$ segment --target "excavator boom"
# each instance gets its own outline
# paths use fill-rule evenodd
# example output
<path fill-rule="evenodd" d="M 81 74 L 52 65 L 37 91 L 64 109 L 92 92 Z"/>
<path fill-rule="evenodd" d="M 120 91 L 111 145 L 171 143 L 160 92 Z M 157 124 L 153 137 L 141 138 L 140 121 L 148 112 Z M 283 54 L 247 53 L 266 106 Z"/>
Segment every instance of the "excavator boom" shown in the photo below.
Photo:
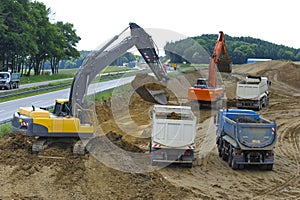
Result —
<path fill-rule="evenodd" d="M 232 69 L 231 65 L 231 61 L 227 53 L 227 51 L 225 43 L 225 35 L 222 30 L 221 32 L 220 30 L 218 39 L 216 40 L 216 44 L 214 50 L 212 54 L 212 58 L 214 62 L 217 66 L 220 73 L 221 72 L 231 73 Z M 220 56 L 222 52 L 222 57 L 220 57 Z"/>
<path fill-rule="evenodd" d="M 134 46 L 135 46 L 141 54 L 152 71 L 159 81 L 165 82 L 169 79 L 166 72 L 163 67 L 156 52 L 154 43 L 150 35 L 143 29 L 135 23 L 130 23 L 129 26 L 131 31 L 131 35 L 115 46 L 110 49 L 108 49 L 114 41 L 116 41 L 119 37 L 126 29 L 120 34 L 116 36 L 102 47 L 101 49 L 90 54 L 87 59 L 85 59 L 82 65 L 75 76 L 72 84 L 69 99 L 71 114 L 72 115 L 76 104 L 83 105 L 83 97 L 85 96 L 88 87 L 97 74 L 111 63 L 116 59 L 122 55 L 128 50 Z M 166 98 L 167 99 L 166 95 L 164 91 L 160 91 L 158 99 L 152 93 L 152 91 L 147 91 L 145 88 L 142 94 L 148 97 L 146 100 L 149 100 L 149 96 L 152 101 L 155 101 L 160 104 L 167 104 Z"/>

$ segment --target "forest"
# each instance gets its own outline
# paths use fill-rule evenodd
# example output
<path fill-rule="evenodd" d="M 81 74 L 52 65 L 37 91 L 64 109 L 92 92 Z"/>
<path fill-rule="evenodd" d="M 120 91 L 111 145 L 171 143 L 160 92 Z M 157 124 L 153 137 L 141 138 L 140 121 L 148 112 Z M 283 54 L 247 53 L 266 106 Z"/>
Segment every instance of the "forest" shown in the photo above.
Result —
<path fill-rule="evenodd" d="M 53 23 L 50 22 L 49 18 L 52 14 L 51 9 L 46 7 L 43 3 L 37 1 L 23 0 L 0 0 L 0 71 L 6 71 L 19 72 L 23 75 L 30 75 L 32 70 L 34 71 L 34 75 L 38 75 L 42 73 L 44 69 L 44 63 L 48 62 L 51 69 L 52 73 L 58 73 L 59 63 L 63 60 L 68 60 L 80 57 L 80 52 L 76 49 L 76 45 L 81 39 L 76 33 L 73 24 L 69 23 L 64 23 L 60 21 Z"/>
<path fill-rule="evenodd" d="M 225 41 L 227 52 L 233 64 L 245 64 L 248 58 L 256 58 L 277 60 L 281 60 L 300 61 L 300 49 L 293 48 L 282 45 L 278 45 L 273 43 L 250 37 L 233 37 L 226 35 L 225 37 Z M 203 34 L 203 35 L 185 39 L 183 40 L 167 43 L 164 48 L 166 55 L 170 58 L 171 62 L 178 63 L 184 62 L 191 63 L 208 63 L 208 58 L 213 52 L 218 35 L 214 34 Z"/>

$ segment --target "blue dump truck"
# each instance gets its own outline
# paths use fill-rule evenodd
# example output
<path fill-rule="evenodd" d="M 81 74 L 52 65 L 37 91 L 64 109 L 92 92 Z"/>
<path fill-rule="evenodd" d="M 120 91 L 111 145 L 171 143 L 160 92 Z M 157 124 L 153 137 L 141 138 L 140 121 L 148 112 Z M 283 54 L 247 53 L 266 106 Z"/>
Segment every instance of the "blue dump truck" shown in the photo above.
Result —
<path fill-rule="evenodd" d="M 218 116 L 216 116 L 216 121 L 217 129 L 216 133 L 217 137 L 216 140 L 219 156 L 225 161 L 227 161 L 229 166 L 233 169 L 244 169 L 245 165 L 260 165 L 261 169 L 272 170 L 274 161 L 274 148 L 277 140 L 276 123 L 265 119 L 255 112 L 251 110 L 239 109 L 223 109 L 218 111 Z"/>

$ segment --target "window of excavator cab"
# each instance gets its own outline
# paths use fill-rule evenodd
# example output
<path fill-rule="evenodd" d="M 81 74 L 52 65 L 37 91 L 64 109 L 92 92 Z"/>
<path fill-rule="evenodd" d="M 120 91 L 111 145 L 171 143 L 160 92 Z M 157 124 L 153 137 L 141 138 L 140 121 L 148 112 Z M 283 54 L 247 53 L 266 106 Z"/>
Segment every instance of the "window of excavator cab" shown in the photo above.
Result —
<path fill-rule="evenodd" d="M 54 109 L 53 113 L 55 114 L 59 114 L 61 112 L 62 104 L 58 103 L 56 103 Z"/>
<path fill-rule="evenodd" d="M 206 81 L 202 79 L 198 80 L 197 81 L 197 85 L 206 85 Z"/>

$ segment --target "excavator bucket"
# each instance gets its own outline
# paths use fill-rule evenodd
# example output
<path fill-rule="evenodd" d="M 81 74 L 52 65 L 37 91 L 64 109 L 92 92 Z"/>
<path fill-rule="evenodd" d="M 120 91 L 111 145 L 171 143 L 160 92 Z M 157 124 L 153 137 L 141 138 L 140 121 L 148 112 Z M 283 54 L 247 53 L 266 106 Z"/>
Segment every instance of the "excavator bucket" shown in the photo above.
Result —
<path fill-rule="evenodd" d="M 168 98 L 169 96 L 165 88 L 166 88 L 162 83 L 154 79 L 155 78 L 146 74 L 137 74 L 135 78 L 132 82 L 131 84 L 134 89 L 137 93 L 142 98 L 146 101 L 163 105 L 166 105 L 168 102 Z"/>
<path fill-rule="evenodd" d="M 163 105 L 166 105 L 168 102 L 166 92 L 165 90 L 151 90 L 146 87 L 148 86 L 141 86 L 135 90 L 141 97 L 142 98 L 146 101 Z"/>
<path fill-rule="evenodd" d="M 221 72 L 230 73 L 232 72 L 231 61 L 231 60 L 228 55 L 224 55 L 220 58 L 219 59 L 217 63 L 218 71 Z"/>

